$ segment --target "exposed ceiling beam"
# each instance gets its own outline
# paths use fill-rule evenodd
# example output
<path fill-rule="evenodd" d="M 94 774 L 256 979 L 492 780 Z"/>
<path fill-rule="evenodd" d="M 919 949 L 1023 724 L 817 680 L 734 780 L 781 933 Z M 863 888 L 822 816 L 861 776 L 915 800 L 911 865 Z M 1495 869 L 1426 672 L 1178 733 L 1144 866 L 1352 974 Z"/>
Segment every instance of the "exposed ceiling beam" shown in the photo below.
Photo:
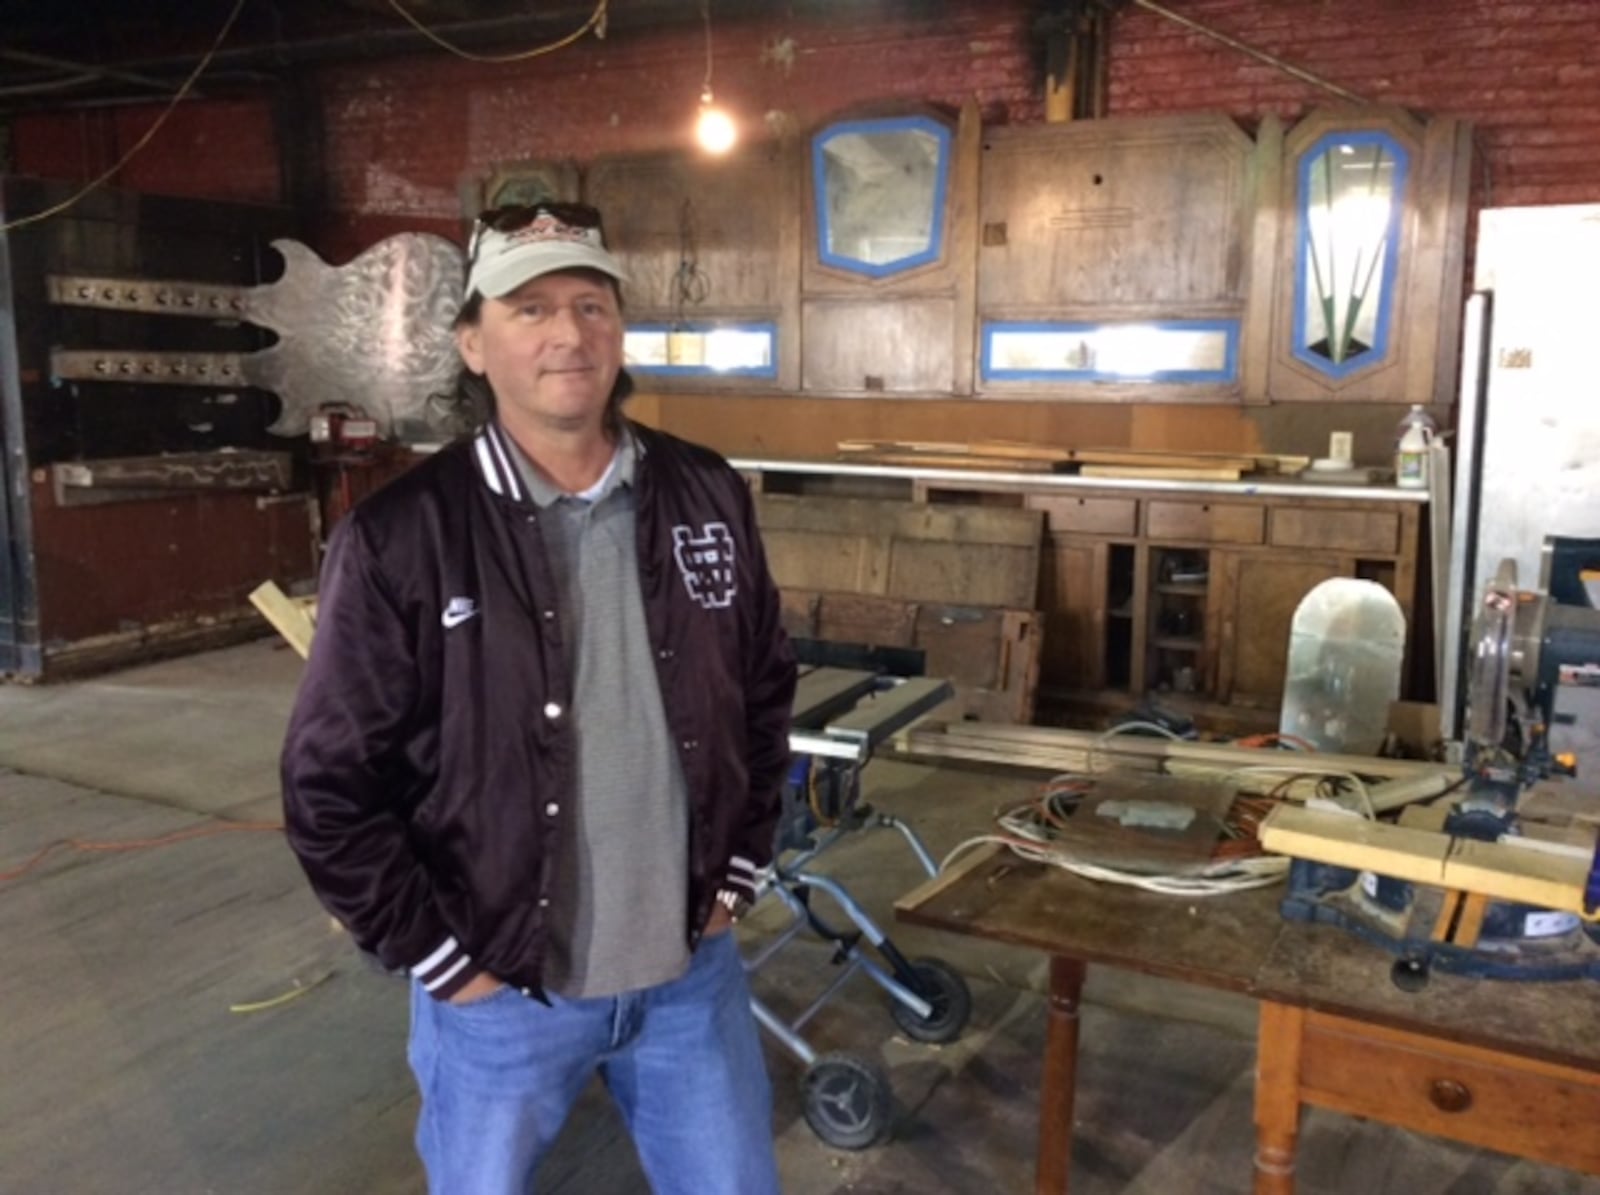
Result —
<path fill-rule="evenodd" d="M 178 89 L 171 82 L 112 66 L 72 61 L 22 50 L 0 47 L 0 59 L 54 70 L 76 72 L 83 75 L 146 86 L 169 95 Z"/>

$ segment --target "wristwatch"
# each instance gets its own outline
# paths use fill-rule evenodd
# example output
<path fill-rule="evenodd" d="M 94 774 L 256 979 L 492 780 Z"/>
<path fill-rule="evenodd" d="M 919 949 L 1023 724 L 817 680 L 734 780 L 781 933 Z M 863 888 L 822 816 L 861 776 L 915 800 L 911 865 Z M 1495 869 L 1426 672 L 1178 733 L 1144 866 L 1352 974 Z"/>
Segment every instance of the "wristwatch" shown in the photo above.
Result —
<path fill-rule="evenodd" d="M 749 909 L 753 903 L 745 893 L 733 888 L 721 888 L 717 891 L 716 899 L 729 913 L 733 921 L 738 922 Z"/>

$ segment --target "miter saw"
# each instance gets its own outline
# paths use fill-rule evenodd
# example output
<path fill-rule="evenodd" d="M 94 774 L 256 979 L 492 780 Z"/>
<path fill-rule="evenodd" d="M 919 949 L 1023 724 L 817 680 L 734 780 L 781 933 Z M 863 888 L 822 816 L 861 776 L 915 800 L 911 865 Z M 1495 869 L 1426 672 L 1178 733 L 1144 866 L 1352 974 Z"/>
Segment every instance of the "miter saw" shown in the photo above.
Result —
<path fill-rule="evenodd" d="M 1366 822 L 1361 835 L 1375 855 L 1404 861 L 1405 878 L 1318 861 L 1318 846 L 1296 851 L 1283 912 L 1290 919 L 1341 925 L 1399 955 L 1392 977 L 1408 990 L 1425 984 L 1430 969 L 1493 978 L 1542 979 L 1600 978 L 1600 856 L 1594 841 L 1600 790 L 1549 778 L 1575 773 L 1574 759 L 1551 752 L 1550 729 L 1561 721 L 1554 710 L 1561 684 L 1600 685 L 1600 612 L 1579 578 L 1591 576 L 1595 561 L 1557 546 L 1554 577 L 1547 566 L 1546 592 L 1518 589 L 1515 562 L 1507 559 L 1482 596 L 1473 628 L 1468 680 L 1469 711 L 1460 778 L 1430 807 L 1408 807 L 1398 826 Z M 1528 806 L 1534 787 L 1579 814 L 1561 830 L 1535 821 Z M 1502 898 L 1509 888 L 1524 889 L 1529 875 L 1564 895 L 1557 909 Z M 1447 881 L 1440 887 L 1417 880 L 1432 867 Z M 1585 605 L 1559 603 L 1552 593 L 1583 601 Z M 1582 547 L 1600 557 L 1600 545 L 1588 540 Z"/>

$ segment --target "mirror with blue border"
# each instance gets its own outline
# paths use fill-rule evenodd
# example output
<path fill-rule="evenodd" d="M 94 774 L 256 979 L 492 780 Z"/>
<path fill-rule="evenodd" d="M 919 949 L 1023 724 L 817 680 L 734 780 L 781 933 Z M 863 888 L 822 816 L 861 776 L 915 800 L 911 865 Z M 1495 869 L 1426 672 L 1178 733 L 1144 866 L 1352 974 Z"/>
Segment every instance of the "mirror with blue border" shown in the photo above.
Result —
<path fill-rule="evenodd" d="M 770 322 L 742 322 L 738 323 L 638 324 L 628 326 L 624 336 L 624 363 L 627 369 L 643 374 L 670 376 L 734 376 L 775 379 L 777 375 L 777 324 Z"/>
<path fill-rule="evenodd" d="M 813 138 L 813 180 L 819 253 L 822 264 L 874 278 L 888 277 L 939 260 L 942 246 L 952 137 L 948 128 L 930 117 L 906 116 L 841 122 L 828 127 Z"/>
<path fill-rule="evenodd" d="M 1068 322 L 986 321 L 983 326 L 980 371 L 984 381 L 1074 381 L 1152 383 L 1231 383 L 1237 381 L 1240 329 L 1238 320 L 1165 320 L 1110 323 Z"/>
<path fill-rule="evenodd" d="M 1408 153 L 1392 136 L 1378 131 L 1336 132 L 1319 138 L 1301 156 L 1298 169 L 1299 244 L 1296 259 L 1293 346 L 1294 357 L 1328 376 L 1340 377 L 1383 360 L 1387 354 L 1395 293 Z"/>

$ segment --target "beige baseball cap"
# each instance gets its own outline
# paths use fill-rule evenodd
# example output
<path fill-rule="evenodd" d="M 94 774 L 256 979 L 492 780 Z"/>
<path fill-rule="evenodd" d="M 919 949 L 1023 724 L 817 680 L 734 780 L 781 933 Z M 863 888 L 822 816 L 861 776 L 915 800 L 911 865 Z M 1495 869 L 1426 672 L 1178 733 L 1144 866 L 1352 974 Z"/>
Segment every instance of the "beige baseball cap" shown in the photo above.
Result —
<path fill-rule="evenodd" d="M 480 217 L 474 231 L 466 290 L 469 297 L 476 292 L 488 298 L 501 298 L 536 277 L 563 270 L 593 269 L 620 281 L 627 280 L 618 260 L 605 248 L 598 211 L 579 204 L 553 203 L 520 208 L 500 209 Z"/>

